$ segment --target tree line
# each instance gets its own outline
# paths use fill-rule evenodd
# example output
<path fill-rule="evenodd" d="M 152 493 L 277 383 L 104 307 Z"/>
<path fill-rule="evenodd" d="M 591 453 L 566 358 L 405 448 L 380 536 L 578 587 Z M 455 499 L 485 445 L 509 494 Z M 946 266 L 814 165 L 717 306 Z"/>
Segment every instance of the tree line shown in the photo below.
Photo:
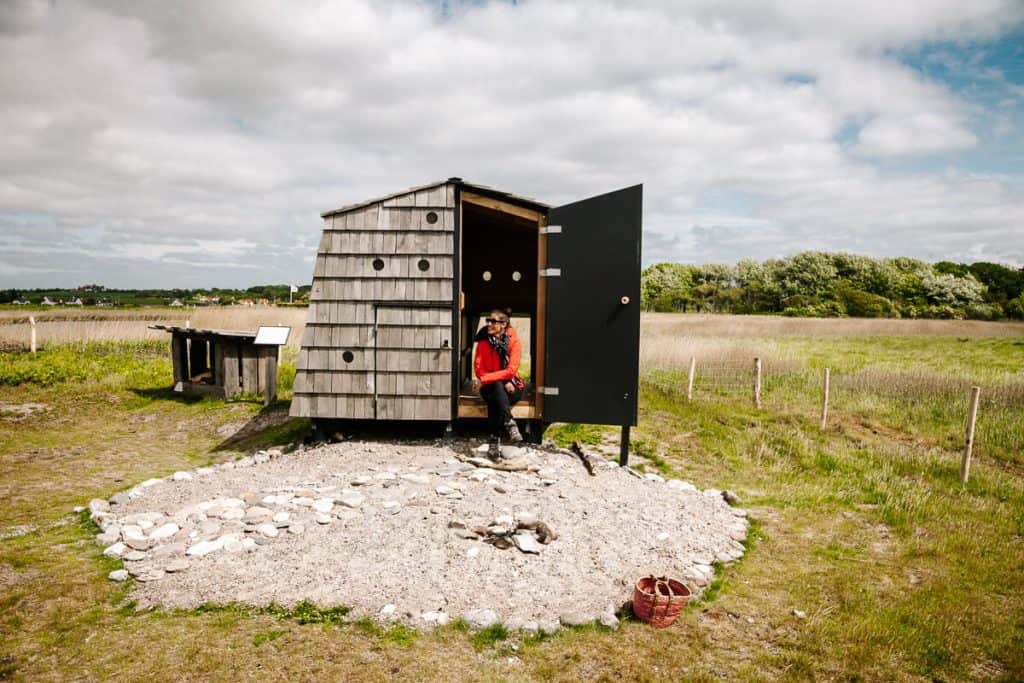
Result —
<path fill-rule="evenodd" d="M 945 261 L 933 264 L 910 258 L 874 258 L 852 254 L 809 251 L 781 259 L 758 260 L 744 259 L 733 265 L 721 264 L 690 265 L 664 262 L 644 269 L 642 276 L 642 304 L 649 311 L 685 311 L 731 313 L 760 313 L 812 317 L 892 317 L 996 320 L 1001 319 L 1024 319 L 1024 270 L 987 262 L 964 264 Z"/>
<path fill-rule="evenodd" d="M 177 301 L 184 305 L 207 304 L 209 299 L 216 299 L 218 304 L 228 305 L 247 300 L 265 300 L 271 303 L 288 303 L 291 285 L 285 284 L 256 285 L 245 289 L 224 288 L 172 289 L 114 289 L 95 284 L 89 284 L 71 289 L 49 288 L 29 289 L 10 289 L 0 290 L 0 304 L 8 304 L 23 301 L 38 305 L 46 298 L 52 301 L 68 301 L 80 299 L 84 305 L 149 306 L 167 305 Z M 296 302 L 308 300 L 311 284 L 298 286 L 298 292 L 291 295 L 291 299 Z"/>

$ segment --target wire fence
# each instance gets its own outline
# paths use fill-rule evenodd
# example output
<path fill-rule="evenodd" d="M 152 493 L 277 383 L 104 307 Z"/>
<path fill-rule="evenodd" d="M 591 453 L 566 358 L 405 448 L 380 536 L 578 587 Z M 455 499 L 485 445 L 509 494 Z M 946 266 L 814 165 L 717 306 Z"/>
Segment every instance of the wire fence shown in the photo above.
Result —
<path fill-rule="evenodd" d="M 979 381 L 972 377 L 921 370 L 894 370 L 866 368 L 850 372 L 837 372 L 829 368 L 815 369 L 783 359 L 692 357 L 688 367 L 645 371 L 644 384 L 674 399 L 694 403 L 744 403 L 753 408 L 800 413 L 827 429 L 841 424 L 867 427 L 888 426 L 911 435 L 940 435 L 940 446 L 961 449 L 968 464 L 962 476 L 966 480 L 973 451 L 1024 465 L 1024 381 L 1011 377 L 1000 380 Z"/>

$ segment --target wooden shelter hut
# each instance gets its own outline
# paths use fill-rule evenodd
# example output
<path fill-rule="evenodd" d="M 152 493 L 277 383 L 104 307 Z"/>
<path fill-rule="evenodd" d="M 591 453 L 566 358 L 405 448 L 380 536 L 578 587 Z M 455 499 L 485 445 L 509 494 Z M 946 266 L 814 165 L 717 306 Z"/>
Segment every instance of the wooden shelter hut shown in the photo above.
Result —
<path fill-rule="evenodd" d="M 483 317 L 493 308 L 511 308 L 513 320 L 529 320 L 529 336 L 520 340 L 530 361 L 526 395 L 512 410 L 533 438 L 538 440 L 546 424 L 557 421 L 628 425 L 636 424 L 639 341 L 642 185 L 554 208 L 538 201 L 453 178 L 322 213 L 323 232 L 315 264 L 308 317 L 298 359 L 291 415 L 323 419 L 429 420 L 450 422 L 487 415 L 483 401 L 471 392 L 473 339 Z"/>

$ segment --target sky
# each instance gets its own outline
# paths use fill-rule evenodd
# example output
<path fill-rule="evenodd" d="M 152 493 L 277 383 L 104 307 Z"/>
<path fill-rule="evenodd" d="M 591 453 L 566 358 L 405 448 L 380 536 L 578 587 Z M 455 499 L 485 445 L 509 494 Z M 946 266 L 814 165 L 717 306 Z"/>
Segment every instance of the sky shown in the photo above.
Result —
<path fill-rule="evenodd" d="M 324 210 L 454 176 L 557 205 L 638 183 L 644 183 L 643 262 L 699 263 L 778 258 L 808 249 L 1024 266 L 1024 3 L 1019 0 L 727 0 L 599 2 L 435 2 L 394 0 L 315 2 L 179 2 L 2 0 L 0 18 L 0 288 L 69 287 L 92 283 L 118 288 L 241 287 L 269 283 L 309 283 Z"/>

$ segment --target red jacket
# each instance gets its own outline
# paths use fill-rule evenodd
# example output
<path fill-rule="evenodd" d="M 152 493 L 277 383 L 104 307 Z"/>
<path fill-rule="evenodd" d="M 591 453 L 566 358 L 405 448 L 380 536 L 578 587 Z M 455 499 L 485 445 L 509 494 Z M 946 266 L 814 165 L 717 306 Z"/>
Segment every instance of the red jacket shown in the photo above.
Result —
<path fill-rule="evenodd" d="M 486 339 L 479 339 L 476 343 L 476 353 L 474 365 L 475 374 L 483 385 L 499 381 L 507 381 L 512 380 L 521 387 L 522 383 L 517 375 L 521 357 L 521 346 L 516 332 L 510 325 L 506 329 L 509 339 L 509 362 L 505 369 L 501 369 L 500 358 L 497 352 Z"/>

